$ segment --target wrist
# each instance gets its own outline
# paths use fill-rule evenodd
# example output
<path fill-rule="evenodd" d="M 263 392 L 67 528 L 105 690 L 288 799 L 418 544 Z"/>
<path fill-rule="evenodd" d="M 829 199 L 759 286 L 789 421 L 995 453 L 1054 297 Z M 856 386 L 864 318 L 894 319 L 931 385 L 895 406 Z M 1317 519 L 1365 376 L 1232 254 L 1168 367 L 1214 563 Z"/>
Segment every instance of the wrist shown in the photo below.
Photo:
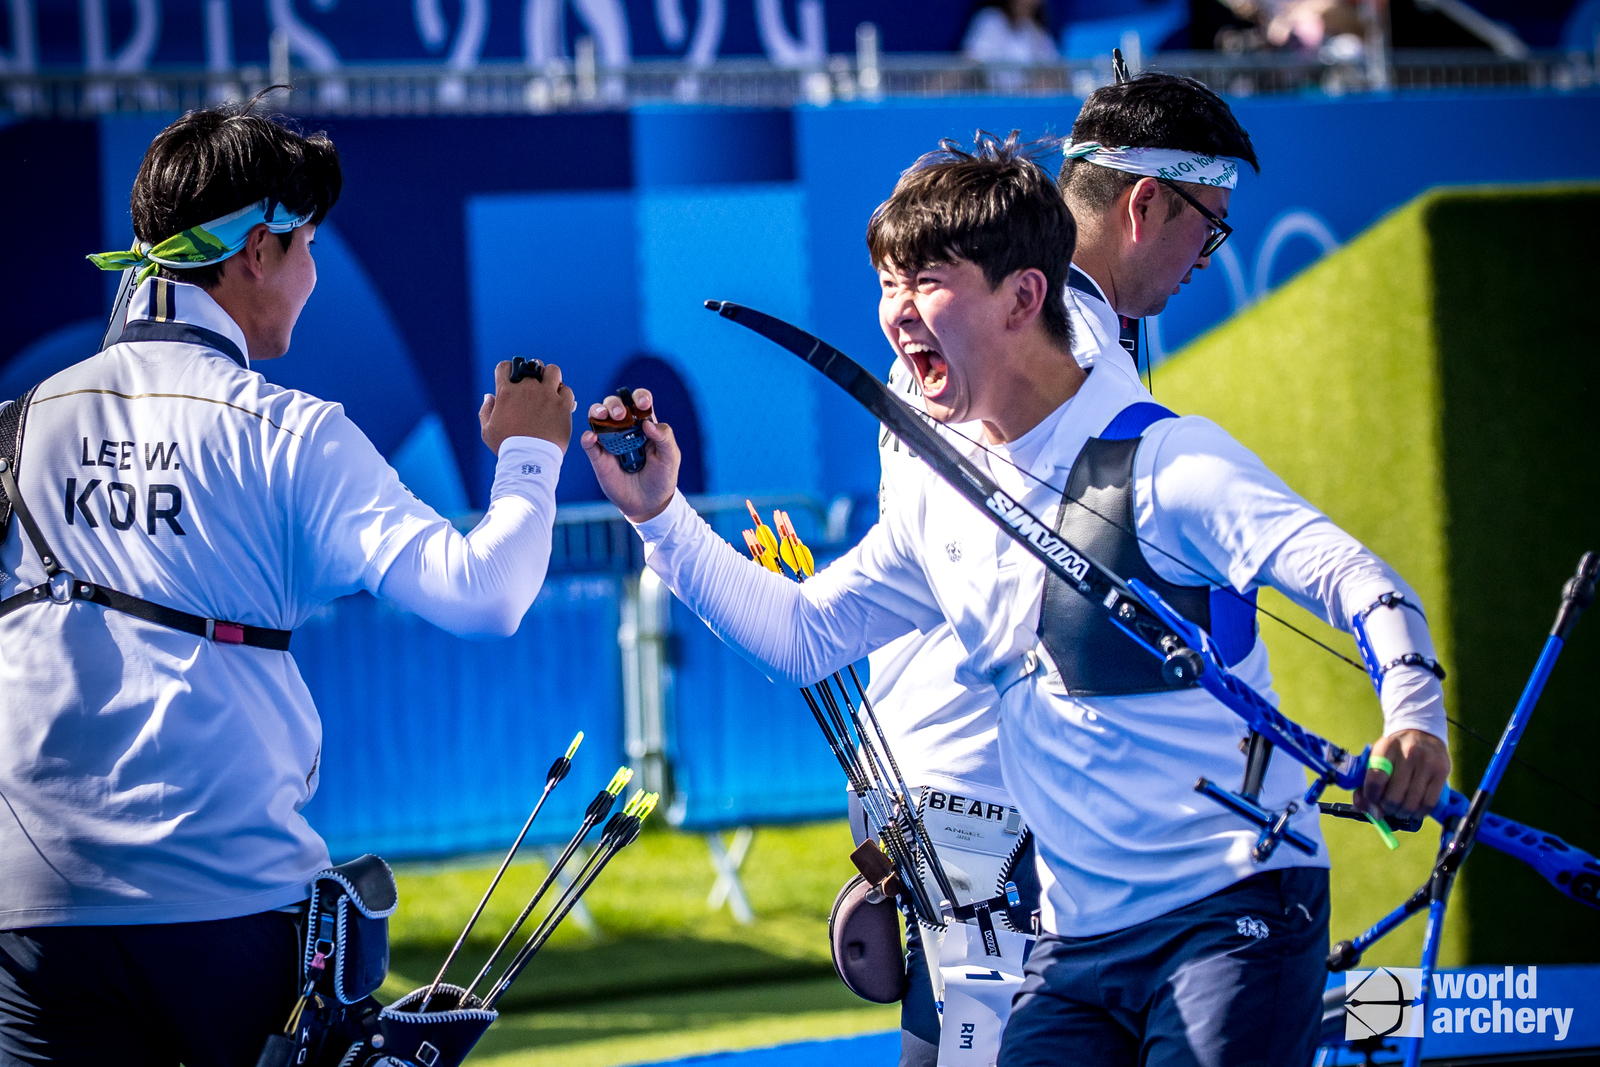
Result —
<path fill-rule="evenodd" d="M 625 516 L 634 526 L 639 526 L 649 522 L 660 516 L 671 504 L 676 494 L 674 493 L 654 507 L 637 513 L 626 514 Z"/>
<path fill-rule="evenodd" d="M 1425 668 L 1412 666 L 1399 666 L 1386 674 L 1380 700 L 1383 712 L 1385 736 L 1414 730 L 1431 736 L 1448 743 L 1448 721 L 1442 686 L 1437 677 Z"/>
<path fill-rule="evenodd" d="M 655 538 L 666 534 L 680 514 L 679 508 L 688 509 L 688 502 L 679 491 L 675 490 L 659 508 L 641 509 L 637 514 L 643 517 L 636 518 L 632 515 L 624 514 L 647 544 Z"/>

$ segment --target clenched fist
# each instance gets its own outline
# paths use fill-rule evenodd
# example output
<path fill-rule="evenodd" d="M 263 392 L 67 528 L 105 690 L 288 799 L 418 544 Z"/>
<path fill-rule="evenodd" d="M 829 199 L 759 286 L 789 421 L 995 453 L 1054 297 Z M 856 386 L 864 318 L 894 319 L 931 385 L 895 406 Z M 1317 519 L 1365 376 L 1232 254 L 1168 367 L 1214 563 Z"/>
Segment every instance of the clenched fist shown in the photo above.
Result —
<path fill-rule="evenodd" d="M 576 402 L 572 390 L 563 383 L 560 368 L 552 363 L 545 366 L 542 380 L 529 377 L 514 383 L 510 382 L 511 363 L 503 361 L 495 369 L 496 393 L 485 397 L 479 413 L 482 440 L 496 455 L 505 439 L 514 436 L 537 437 L 554 443 L 564 452 L 569 445 Z"/>

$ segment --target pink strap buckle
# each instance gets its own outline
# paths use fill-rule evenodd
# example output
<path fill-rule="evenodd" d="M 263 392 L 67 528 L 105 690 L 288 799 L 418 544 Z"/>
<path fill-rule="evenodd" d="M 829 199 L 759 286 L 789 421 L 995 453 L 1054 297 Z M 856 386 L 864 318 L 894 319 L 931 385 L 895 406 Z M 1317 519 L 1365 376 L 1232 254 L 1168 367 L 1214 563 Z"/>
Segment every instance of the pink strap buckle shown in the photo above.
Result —
<path fill-rule="evenodd" d="M 242 624 L 213 620 L 207 620 L 208 632 L 207 636 L 214 641 L 221 643 L 244 644 L 244 628 Z"/>

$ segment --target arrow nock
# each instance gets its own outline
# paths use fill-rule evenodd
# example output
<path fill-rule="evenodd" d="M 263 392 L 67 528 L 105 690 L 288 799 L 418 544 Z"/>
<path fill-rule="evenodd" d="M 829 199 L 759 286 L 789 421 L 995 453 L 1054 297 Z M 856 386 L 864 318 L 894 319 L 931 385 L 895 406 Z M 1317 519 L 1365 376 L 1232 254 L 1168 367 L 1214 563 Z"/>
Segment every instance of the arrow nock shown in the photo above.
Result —
<path fill-rule="evenodd" d="M 614 797 L 618 796 L 632 779 L 634 771 L 628 767 L 619 767 L 605 791 Z"/>
<path fill-rule="evenodd" d="M 570 760 L 575 754 L 584 739 L 584 735 L 583 731 L 579 731 L 574 737 L 565 754 L 564 758 Z"/>
<path fill-rule="evenodd" d="M 779 546 L 778 540 L 769 526 L 762 521 L 752 502 L 747 498 L 747 507 L 755 525 L 755 534 L 765 551 L 773 557 L 777 557 Z"/>
<path fill-rule="evenodd" d="M 814 558 L 810 550 L 800 539 L 788 513 L 783 511 L 775 511 L 775 519 L 779 533 L 791 555 L 785 555 L 785 561 L 798 576 L 811 577 L 815 572 Z"/>
<path fill-rule="evenodd" d="M 759 538 L 755 531 L 747 530 L 743 532 L 747 549 L 754 560 L 759 564 L 776 573 L 782 573 L 776 560 Z"/>

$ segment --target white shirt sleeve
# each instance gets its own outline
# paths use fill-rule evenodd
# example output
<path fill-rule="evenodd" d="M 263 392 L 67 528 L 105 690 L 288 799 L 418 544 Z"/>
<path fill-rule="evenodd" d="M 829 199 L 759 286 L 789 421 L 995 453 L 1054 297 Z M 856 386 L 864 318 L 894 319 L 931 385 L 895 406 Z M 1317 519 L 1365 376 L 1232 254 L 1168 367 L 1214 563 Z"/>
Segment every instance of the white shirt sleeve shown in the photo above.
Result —
<path fill-rule="evenodd" d="M 296 586 L 317 604 L 363 588 L 458 636 L 488 640 L 513 634 L 542 584 L 548 567 L 555 511 L 555 488 L 563 457 L 556 444 L 531 437 L 509 437 L 501 446 L 488 511 L 472 533 L 464 535 L 409 491 L 361 431 L 334 405 L 305 438 L 293 482 Z"/>
<path fill-rule="evenodd" d="M 1148 430 L 1136 456 L 1135 495 L 1138 534 L 1147 541 L 1144 555 L 1154 570 L 1170 582 L 1193 585 L 1202 580 L 1249 589 L 1264 562 L 1292 532 L 1322 516 L 1248 450 L 1208 418 L 1190 416 L 1159 421 Z"/>
<path fill-rule="evenodd" d="M 552 442 L 530 437 L 512 437 L 501 445 L 489 509 L 472 532 L 464 536 L 442 518 L 410 540 L 388 566 L 376 594 L 459 636 L 490 639 L 513 635 L 541 588 L 550 560 L 556 504 L 554 491 L 563 453 Z"/>
<path fill-rule="evenodd" d="M 1401 592 L 1407 601 L 1421 608 L 1421 600 L 1393 568 L 1324 516 L 1300 528 L 1284 541 L 1262 567 L 1258 578 L 1341 630 L 1351 632 L 1355 616 L 1386 593 Z M 1380 699 L 1387 735 L 1403 729 L 1418 729 L 1448 742 L 1448 723 L 1441 682 L 1431 671 L 1421 666 L 1397 665 L 1384 674 Z M 1418 650 L 1431 659 L 1436 657 L 1423 621 Z"/>
<path fill-rule="evenodd" d="M 1146 435 L 1135 472 L 1138 533 L 1148 542 L 1144 554 L 1152 569 L 1171 582 L 1194 585 L 1199 577 L 1243 591 L 1258 585 L 1270 585 L 1333 626 L 1349 633 L 1355 616 L 1386 592 L 1399 592 L 1420 608 L 1418 597 L 1391 567 L 1298 495 L 1258 458 L 1209 419 L 1187 417 L 1155 424 Z M 1410 727 L 1446 739 L 1447 723 L 1440 681 L 1424 667 L 1397 666 L 1385 674 L 1381 698 L 1386 734 Z M 1425 625 L 1419 628 L 1424 655 L 1434 658 Z"/>
<path fill-rule="evenodd" d="M 681 494 L 677 494 L 662 514 L 636 527 L 644 541 L 647 565 L 722 639 L 777 682 L 801 686 L 812 684 L 915 627 L 930 628 L 944 619 L 925 588 L 904 589 L 877 579 L 898 555 L 890 530 L 882 523 L 874 526 L 861 544 L 802 584 L 773 573 L 741 555 L 709 527 Z"/>

